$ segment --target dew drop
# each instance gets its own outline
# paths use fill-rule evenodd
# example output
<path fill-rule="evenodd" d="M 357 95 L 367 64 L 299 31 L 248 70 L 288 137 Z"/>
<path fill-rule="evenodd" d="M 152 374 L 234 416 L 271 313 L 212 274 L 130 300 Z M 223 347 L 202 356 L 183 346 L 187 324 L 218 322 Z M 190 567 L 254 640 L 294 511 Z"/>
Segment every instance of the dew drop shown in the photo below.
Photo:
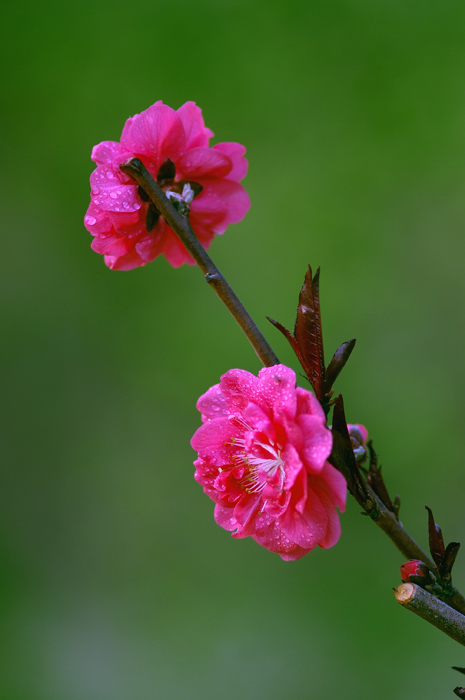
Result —
<path fill-rule="evenodd" d="M 84 221 L 85 224 L 91 226 L 93 226 L 96 222 L 96 218 L 92 216 L 85 216 Z"/>
<path fill-rule="evenodd" d="M 122 204 L 122 205 L 124 209 L 128 209 L 129 207 L 129 205 L 127 201 L 124 201 Z"/>
<path fill-rule="evenodd" d="M 111 191 L 113 192 L 110 192 L 110 198 L 115 199 L 117 199 L 117 195 L 118 196 L 116 192 L 115 191 Z"/>
<path fill-rule="evenodd" d="M 93 194 L 97 195 L 98 194 L 100 193 L 100 188 L 99 188 L 95 186 L 93 186 L 91 190 Z"/>
<path fill-rule="evenodd" d="M 113 172 L 109 171 L 107 171 L 106 176 L 109 179 L 113 179 L 114 177 L 114 176 Z"/>
<path fill-rule="evenodd" d="M 140 204 L 142 203 L 136 202 L 133 205 L 133 209 L 136 210 L 140 209 L 142 205 Z"/>

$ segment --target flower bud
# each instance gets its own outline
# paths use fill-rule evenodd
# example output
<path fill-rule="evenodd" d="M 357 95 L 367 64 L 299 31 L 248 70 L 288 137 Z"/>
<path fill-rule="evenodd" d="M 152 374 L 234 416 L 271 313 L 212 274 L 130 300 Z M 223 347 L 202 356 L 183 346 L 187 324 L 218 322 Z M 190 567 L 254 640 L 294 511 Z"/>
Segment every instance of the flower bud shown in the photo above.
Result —
<path fill-rule="evenodd" d="M 412 577 L 419 578 L 417 577 L 422 577 L 426 579 L 429 577 L 429 571 L 426 565 L 422 561 L 418 560 L 409 560 L 401 565 L 400 569 L 401 577 L 402 582 L 406 583 L 412 580 Z"/>

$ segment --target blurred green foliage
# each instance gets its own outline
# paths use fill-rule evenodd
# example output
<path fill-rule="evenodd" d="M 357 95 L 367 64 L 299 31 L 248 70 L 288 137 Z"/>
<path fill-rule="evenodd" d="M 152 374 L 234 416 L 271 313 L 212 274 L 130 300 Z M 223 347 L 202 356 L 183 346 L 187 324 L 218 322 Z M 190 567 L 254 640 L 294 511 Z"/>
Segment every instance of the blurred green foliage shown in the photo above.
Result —
<path fill-rule="evenodd" d="M 172 270 L 163 259 L 131 273 L 110 272 L 91 248 L 82 220 L 88 204 L 91 147 L 102 140 L 119 139 L 124 120 L 160 99 L 174 108 L 195 99 L 219 141 L 235 140 L 247 145 L 250 168 L 245 183 L 253 202 L 249 216 L 212 244 L 211 253 L 284 362 L 299 369 L 283 338 L 264 320 L 267 314 L 291 327 L 307 262 L 322 268 L 321 293 L 327 356 L 347 338 L 358 337 L 357 347 L 336 388 L 343 392 L 349 421 L 366 423 L 381 457 L 387 486 L 402 497 L 401 517 L 407 529 L 426 547 L 426 503 L 431 506 L 447 540 L 464 540 L 465 472 L 463 466 L 465 258 L 465 6 L 462 0 L 315 0 L 201 0 L 186 2 L 83 0 L 79 3 L 25 1 L 3 7 L 1 54 L 2 221 L 1 467 L 2 639 L 0 697 L 6 700 L 305 699 L 448 698 L 459 681 L 448 667 L 465 664 L 459 646 L 397 606 L 392 595 L 402 558 L 351 501 L 343 518 L 343 535 L 338 546 L 289 564 L 250 541 L 235 541 L 213 523 L 213 505 L 194 481 L 190 437 L 200 423 L 194 401 L 231 366 L 257 372 L 260 362 L 194 267 Z M 459 554 L 454 581 L 465 589 L 465 558 Z"/>

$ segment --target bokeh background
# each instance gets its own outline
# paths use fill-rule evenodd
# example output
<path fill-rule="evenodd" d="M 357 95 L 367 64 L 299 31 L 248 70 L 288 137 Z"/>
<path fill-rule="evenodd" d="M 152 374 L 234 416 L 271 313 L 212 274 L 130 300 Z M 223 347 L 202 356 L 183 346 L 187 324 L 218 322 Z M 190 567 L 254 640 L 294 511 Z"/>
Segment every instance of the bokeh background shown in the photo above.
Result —
<path fill-rule="evenodd" d="M 327 356 L 347 338 L 357 337 L 357 348 L 337 386 L 344 394 L 349 421 L 367 424 L 381 458 L 388 487 L 401 495 L 403 525 L 426 547 L 426 503 L 431 506 L 447 540 L 464 540 L 465 112 L 465 6 L 462 0 L 274 0 L 82 1 L 26 0 L 2 7 L 1 173 L 2 225 L 1 317 L 1 613 L 0 698 L 7 700 L 226 700 L 446 698 L 461 679 L 449 666 L 465 664 L 462 648 L 398 606 L 393 597 L 402 557 L 350 499 L 339 544 L 330 551 L 318 550 L 296 563 L 285 563 L 252 541 L 235 541 L 213 522 L 213 505 L 193 479 L 191 436 L 199 424 L 195 399 L 232 366 L 257 372 L 261 366 L 241 332 L 193 267 L 174 270 L 162 259 L 133 272 L 110 272 L 94 251 L 82 222 L 89 201 L 90 148 L 101 140 L 118 140 L 125 120 L 160 99 L 174 108 L 195 99 L 217 141 L 235 140 L 248 146 L 251 210 L 245 220 L 214 241 L 210 252 L 286 364 L 298 367 L 283 338 L 264 319 L 268 314 L 290 327 L 307 263 L 322 267 L 322 308 Z M 465 588 L 465 557 L 458 555 L 455 583 Z"/>

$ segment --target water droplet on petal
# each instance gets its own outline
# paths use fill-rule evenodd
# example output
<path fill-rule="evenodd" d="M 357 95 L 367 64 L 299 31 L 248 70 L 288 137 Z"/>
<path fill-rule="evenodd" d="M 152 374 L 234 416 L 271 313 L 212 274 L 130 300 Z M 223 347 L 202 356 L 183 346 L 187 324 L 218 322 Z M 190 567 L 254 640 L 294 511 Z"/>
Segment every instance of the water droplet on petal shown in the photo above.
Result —
<path fill-rule="evenodd" d="M 124 201 L 122 204 L 123 208 L 128 209 L 129 205 L 127 201 Z"/>
<path fill-rule="evenodd" d="M 136 201 L 133 205 L 133 209 L 135 210 L 139 210 L 141 207 L 142 206 L 141 203 L 137 202 Z"/>
<path fill-rule="evenodd" d="M 92 216 L 85 216 L 84 221 L 85 224 L 89 226 L 93 226 L 96 222 L 96 218 Z"/>
<path fill-rule="evenodd" d="M 114 176 L 113 172 L 109 171 L 107 171 L 106 176 L 109 179 L 113 179 L 114 177 Z"/>
<path fill-rule="evenodd" d="M 113 192 L 110 192 L 110 198 L 115 199 L 117 199 L 117 195 L 118 196 L 116 192 L 115 191 L 111 191 Z"/>

